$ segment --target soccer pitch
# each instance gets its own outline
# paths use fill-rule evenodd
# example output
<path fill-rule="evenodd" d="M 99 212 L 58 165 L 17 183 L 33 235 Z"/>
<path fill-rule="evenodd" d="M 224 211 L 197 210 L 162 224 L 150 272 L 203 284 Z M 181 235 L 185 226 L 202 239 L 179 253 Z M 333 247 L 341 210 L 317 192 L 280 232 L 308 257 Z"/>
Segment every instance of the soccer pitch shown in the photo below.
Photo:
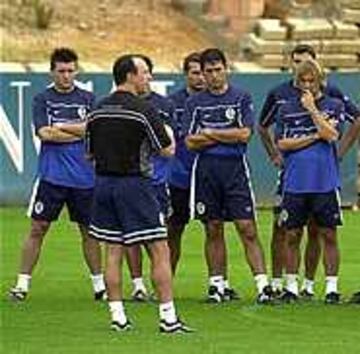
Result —
<path fill-rule="evenodd" d="M 93 302 L 90 280 L 81 254 L 80 239 L 75 226 L 67 222 L 66 214 L 54 225 L 47 236 L 38 266 L 34 272 L 31 293 L 27 302 L 20 304 L 11 303 L 7 298 L 7 290 L 15 281 L 22 241 L 28 229 L 29 223 L 23 208 L 1 208 L 0 212 L 1 228 L 1 353 L 50 353 L 102 353 L 106 354 L 117 353 L 129 354 L 142 353 L 156 354 L 161 353 L 209 354 L 248 353 L 360 353 L 360 306 L 344 304 L 336 306 L 324 306 L 323 301 L 323 271 L 320 265 L 317 275 L 316 301 L 294 305 L 272 306 L 260 306 L 253 303 L 256 295 L 253 279 L 244 259 L 243 249 L 231 225 L 226 228 L 230 279 L 233 287 L 240 292 L 241 300 L 217 305 L 205 304 L 204 299 L 207 286 L 207 276 L 203 252 L 203 235 L 201 226 L 194 221 L 189 225 L 183 238 L 183 252 L 178 273 L 175 280 L 175 294 L 179 314 L 196 330 L 194 334 L 169 336 L 158 334 L 158 309 L 155 303 L 136 304 L 129 301 L 125 303 L 128 315 L 134 325 L 134 330 L 126 333 L 114 333 L 109 330 L 109 316 L 106 304 Z M 339 230 L 339 240 L 341 251 L 340 288 L 345 299 L 354 291 L 360 290 L 360 213 L 347 211 L 344 215 L 345 226 Z M 271 224 L 271 211 L 261 211 L 258 216 L 260 236 L 268 259 Z M 125 295 L 128 299 L 131 290 L 127 267 L 124 266 Z M 148 287 L 148 262 L 144 262 Z"/>

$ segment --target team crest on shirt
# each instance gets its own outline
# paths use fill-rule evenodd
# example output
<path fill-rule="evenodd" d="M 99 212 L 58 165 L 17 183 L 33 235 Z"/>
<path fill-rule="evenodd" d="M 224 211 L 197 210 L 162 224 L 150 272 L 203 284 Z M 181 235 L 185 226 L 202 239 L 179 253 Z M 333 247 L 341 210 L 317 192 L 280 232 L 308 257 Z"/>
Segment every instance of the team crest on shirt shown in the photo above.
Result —
<path fill-rule="evenodd" d="M 287 210 L 286 209 L 282 209 L 279 215 L 278 224 L 280 226 L 282 226 L 288 219 L 289 215 Z"/>
<path fill-rule="evenodd" d="M 225 117 L 230 121 L 234 121 L 234 120 L 236 116 L 236 110 L 234 108 L 230 107 L 226 109 L 225 113 Z"/>
<path fill-rule="evenodd" d="M 80 106 L 82 107 L 79 107 L 77 111 L 78 115 L 82 120 L 85 119 L 87 112 L 86 107 L 84 106 Z"/>
<path fill-rule="evenodd" d="M 199 215 L 201 215 L 205 214 L 205 212 L 206 208 L 204 203 L 203 202 L 200 202 L 196 203 L 196 210 Z"/>
<path fill-rule="evenodd" d="M 40 201 L 36 202 L 34 206 L 34 210 L 36 214 L 41 214 L 43 212 L 44 208 L 44 204 Z"/>

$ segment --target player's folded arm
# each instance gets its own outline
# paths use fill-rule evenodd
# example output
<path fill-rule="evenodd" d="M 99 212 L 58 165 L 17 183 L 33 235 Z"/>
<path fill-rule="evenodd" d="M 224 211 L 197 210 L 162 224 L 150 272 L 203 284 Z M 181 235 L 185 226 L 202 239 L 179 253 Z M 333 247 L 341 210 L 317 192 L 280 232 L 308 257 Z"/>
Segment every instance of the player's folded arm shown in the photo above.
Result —
<path fill-rule="evenodd" d="M 73 134 L 66 132 L 63 131 L 55 126 L 42 126 L 44 127 L 40 127 L 37 131 L 37 134 L 42 141 L 55 142 L 61 143 L 68 142 L 72 142 L 80 139 L 79 138 L 79 137 Z"/>
<path fill-rule="evenodd" d="M 57 123 L 53 125 L 57 127 L 57 128 L 64 132 L 75 135 L 76 136 L 81 138 L 84 137 L 85 133 L 86 126 L 86 122 L 81 122 L 79 123 Z"/>
<path fill-rule="evenodd" d="M 191 134 L 186 136 L 185 141 L 186 145 L 189 150 L 200 150 L 210 146 L 214 145 L 218 142 L 217 141 L 201 133 L 196 133 L 198 134 Z"/>
<path fill-rule="evenodd" d="M 283 151 L 293 151 L 301 149 L 306 147 L 312 144 L 318 140 L 320 138 L 318 133 L 314 133 L 316 134 L 311 134 L 309 135 L 296 138 L 281 138 L 277 140 L 277 144 L 280 150 Z"/>
<path fill-rule="evenodd" d="M 212 139 L 222 143 L 229 143 L 231 144 L 240 142 L 244 143 L 248 142 L 251 136 L 252 130 L 248 127 L 242 127 L 240 128 L 218 129 L 205 129 L 202 133 L 211 139 Z"/>

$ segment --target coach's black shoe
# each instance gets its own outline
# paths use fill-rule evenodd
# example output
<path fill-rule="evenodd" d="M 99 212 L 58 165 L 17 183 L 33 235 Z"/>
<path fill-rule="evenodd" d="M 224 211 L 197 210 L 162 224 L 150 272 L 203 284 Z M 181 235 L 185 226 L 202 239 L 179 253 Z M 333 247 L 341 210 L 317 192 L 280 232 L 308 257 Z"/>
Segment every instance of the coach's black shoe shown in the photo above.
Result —
<path fill-rule="evenodd" d="M 171 323 L 166 322 L 165 320 L 161 320 L 160 322 L 159 329 L 161 333 L 173 334 L 180 333 L 190 333 L 194 332 L 194 330 L 186 325 L 179 319 L 178 318 L 175 322 Z"/>
<path fill-rule="evenodd" d="M 138 302 L 145 302 L 149 299 L 147 294 L 144 290 L 140 289 L 134 290 L 131 296 L 133 301 Z"/>
<path fill-rule="evenodd" d="M 118 332 L 123 332 L 128 331 L 132 329 L 132 325 L 130 321 L 128 320 L 123 324 L 119 323 L 121 322 L 116 321 L 112 321 L 110 327 L 111 330 Z"/>
<path fill-rule="evenodd" d="M 257 299 L 257 303 L 260 304 L 269 304 L 273 302 L 274 298 L 274 294 L 271 286 L 269 285 L 268 285 L 263 288 L 262 292 L 258 295 Z"/>
<path fill-rule="evenodd" d="M 215 285 L 211 285 L 208 290 L 208 293 L 206 302 L 211 303 L 219 303 L 223 302 L 224 298 L 224 296 Z"/>
<path fill-rule="evenodd" d="M 21 302 L 25 301 L 25 300 L 27 296 L 27 292 L 22 289 L 15 287 L 14 287 L 10 289 L 8 294 L 10 299 L 11 300 L 15 302 Z"/>
<path fill-rule="evenodd" d="M 305 289 L 304 289 L 300 291 L 299 295 L 300 299 L 306 301 L 310 301 L 314 299 L 314 293 L 312 293 L 308 291 Z"/>
<path fill-rule="evenodd" d="M 360 304 L 360 291 L 355 293 L 354 293 L 350 299 L 349 302 L 352 304 Z"/>
<path fill-rule="evenodd" d="M 225 288 L 224 291 L 223 300 L 226 301 L 240 300 L 240 297 L 238 293 L 232 288 Z"/>
<path fill-rule="evenodd" d="M 106 301 L 107 299 L 107 295 L 106 290 L 100 290 L 102 291 L 95 292 L 94 295 L 94 300 L 97 301 Z"/>
<path fill-rule="evenodd" d="M 299 298 L 297 295 L 291 292 L 286 289 L 285 288 L 283 292 L 278 298 L 278 300 L 282 303 L 289 304 L 297 302 Z"/>
<path fill-rule="evenodd" d="M 341 294 L 334 292 L 329 292 L 331 293 L 326 294 L 324 302 L 326 303 L 324 304 L 335 305 L 340 303 Z"/>

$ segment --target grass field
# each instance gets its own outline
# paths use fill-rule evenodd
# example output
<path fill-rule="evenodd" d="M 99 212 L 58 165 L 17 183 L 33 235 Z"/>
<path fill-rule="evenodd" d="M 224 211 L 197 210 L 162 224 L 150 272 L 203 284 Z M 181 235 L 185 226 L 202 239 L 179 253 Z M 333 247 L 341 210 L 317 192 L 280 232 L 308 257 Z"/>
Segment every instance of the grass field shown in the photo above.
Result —
<path fill-rule="evenodd" d="M 109 319 L 106 304 L 94 303 L 86 269 L 81 256 L 79 239 L 75 227 L 66 221 L 66 215 L 54 225 L 46 240 L 41 258 L 33 277 L 31 295 L 26 303 L 15 304 L 8 301 L 6 293 L 14 281 L 17 269 L 21 244 L 28 227 L 28 221 L 24 216 L 24 208 L 1 208 L 0 212 L 1 228 L 1 274 L 1 353 L 52 353 L 121 353 L 125 354 L 140 353 L 156 354 L 161 353 L 209 354 L 252 353 L 360 353 L 360 306 L 354 305 L 325 306 L 322 302 L 323 292 L 323 274 L 321 266 L 317 276 L 317 300 L 306 304 L 262 307 L 254 304 L 255 290 L 252 277 L 245 263 L 242 249 L 231 225 L 227 229 L 231 284 L 241 293 L 242 299 L 236 302 L 214 305 L 205 304 L 203 300 L 207 285 L 203 251 L 203 237 L 201 227 L 195 222 L 189 225 L 183 241 L 184 249 L 179 271 L 175 283 L 177 305 L 182 317 L 198 330 L 195 334 L 179 336 L 165 336 L 157 333 L 157 305 L 153 303 L 137 304 L 126 302 L 127 312 L 136 327 L 132 332 L 119 334 L 108 331 Z M 339 232 L 339 236 L 342 255 L 341 276 L 341 291 L 346 299 L 354 290 L 360 290 L 360 213 L 345 212 L 345 225 Z M 259 228 L 267 258 L 269 258 L 269 240 L 271 225 L 271 212 L 259 212 Z M 126 295 L 129 296 L 130 286 L 127 270 L 124 270 Z"/>

